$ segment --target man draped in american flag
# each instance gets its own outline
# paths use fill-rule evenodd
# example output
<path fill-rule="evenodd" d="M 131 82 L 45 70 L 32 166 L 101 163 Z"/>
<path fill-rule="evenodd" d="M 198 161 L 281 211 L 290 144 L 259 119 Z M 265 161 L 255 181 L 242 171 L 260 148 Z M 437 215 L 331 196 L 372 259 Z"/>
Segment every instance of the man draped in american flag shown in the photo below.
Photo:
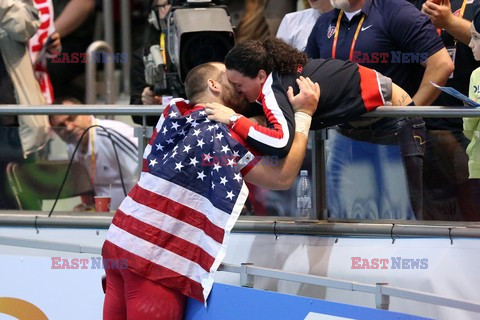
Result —
<path fill-rule="evenodd" d="M 213 276 L 225 255 L 226 243 L 229 234 L 242 209 L 249 192 L 242 177 L 250 177 L 249 181 L 266 185 L 270 187 L 285 188 L 287 183 L 292 183 L 301 165 L 306 146 L 309 122 L 296 123 L 303 131 L 296 132 L 292 154 L 274 166 L 253 166 L 255 156 L 247 149 L 244 142 L 226 126 L 209 120 L 204 102 L 216 102 L 228 105 L 244 105 L 226 78 L 224 65 L 220 63 L 208 63 L 194 68 L 186 78 L 186 91 L 192 105 L 181 99 L 174 99 L 164 111 L 158 123 L 154 134 L 144 152 L 143 168 L 140 179 L 120 206 L 112 222 L 102 252 L 107 278 L 107 286 L 103 319 L 182 319 L 186 296 L 205 302 L 214 282 Z M 304 82 L 302 91 L 296 96 L 298 105 L 307 117 L 314 113 L 320 93 Z M 275 182 L 274 176 L 278 177 L 280 182 Z"/>

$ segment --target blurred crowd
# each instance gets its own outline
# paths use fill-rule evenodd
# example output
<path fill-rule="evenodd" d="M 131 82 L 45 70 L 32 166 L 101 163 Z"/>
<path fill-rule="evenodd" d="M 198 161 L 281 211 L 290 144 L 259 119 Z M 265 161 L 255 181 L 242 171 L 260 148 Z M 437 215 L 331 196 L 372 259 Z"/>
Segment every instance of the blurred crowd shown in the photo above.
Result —
<path fill-rule="evenodd" d="M 469 45 L 474 48 L 475 20 L 480 10 L 479 0 L 317 0 L 300 1 L 248 0 L 227 0 L 222 2 L 228 9 L 235 32 L 235 43 L 277 37 L 313 58 L 349 60 L 373 69 L 390 78 L 413 98 L 413 106 L 462 106 L 463 102 L 435 88 L 430 82 L 453 88 L 475 100 L 477 92 L 469 92 L 472 74 L 480 65 Z M 464 132 L 464 118 L 422 118 L 409 116 L 398 118 L 370 118 L 353 121 L 328 129 L 326 171 L 328 215 L 323 218 L 342 219 L 406 219 L 429 220 L 478 220 L 480 189 L 473 146 L 478 134 L 474 122 L 466 121 L 468 131 Z M 1 0 L 0 8 L 0 105 L 83 104 L 85 97 L 85 65 L 82 61 L 82 55 L 93 41 L 102 38 L 102 2 L 97 0 Z M 132 186 L 138 173 L 138 139 L 133 133 L 135 124 L 84 116 L 63 116 L 53 117 L 28 115 L 14 116 L 0 114 L 0 209 L 16 209 L 18 204 L 8 182 L 6 168 L 10 162 L 27 163 L 48 158 L 55 133 L 69 145 L 67 152 L 71 157 L 82 131 L 94 127 L 84 140 L 75 159 L 85 166 L 97 194 L 115 192 L 114 209 Z M 168 0 L 131 0 L 132 50 L 130 74 L 130 105 L 167 104 L 173 95 L 156 93 L 145 77 L 144 54 L 154 43 L 165 49 L 164 19 L 171 8 Z M 251 192 L 245 213 L 259 215 L 293 215 L 296 206 L 294 192 L 275 192 L 249 185 Z M 120 1 L 114 1 L 114 30 L 120 30 Z M 119 154 L 108 145 L 112 138 L 111 133 L 122 147 Z M 311 171 L 311 142 L 303 168 Z M 115 48 L 121 48 L 120 32 L 115 32 Z M 112 168 L 123 168 L 117 161 L 124 163 L 121 180 Z M 154 127 L 159 117 L 147 117 L 147 124 Z M 134 122 L 142 124 L 142 117 L 133 117 Z M 170 57 L 165 54 L 164 59 L 168 64 Z"/>

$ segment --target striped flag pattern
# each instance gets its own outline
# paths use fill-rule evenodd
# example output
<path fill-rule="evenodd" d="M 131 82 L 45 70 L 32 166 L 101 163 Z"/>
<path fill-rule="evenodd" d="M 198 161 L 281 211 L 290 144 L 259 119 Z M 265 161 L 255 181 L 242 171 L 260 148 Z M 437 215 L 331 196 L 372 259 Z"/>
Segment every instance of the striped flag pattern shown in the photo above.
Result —
<path fill-rule="evenodd" d="M 248 190 L 239 171 L 253 159 L 253 155 L 240 143 L 232 137 L 226 126 L 209 121 L 203 108 L 191 108 L 183 99 L 173 99 L 169 106 L 165 109 L 157 125 L 154 135 L 145 150 L 143 167 L 140 179 L 119 207 L 110 227 L 102 251 L 103 257 L 128 259 L 128 269 L 136 273 L 182 293 L 203 302 L 207 299 L 214 281 L 214 274 L 225 255 L 228 236 L 242 209 L 248 195 Z"/>

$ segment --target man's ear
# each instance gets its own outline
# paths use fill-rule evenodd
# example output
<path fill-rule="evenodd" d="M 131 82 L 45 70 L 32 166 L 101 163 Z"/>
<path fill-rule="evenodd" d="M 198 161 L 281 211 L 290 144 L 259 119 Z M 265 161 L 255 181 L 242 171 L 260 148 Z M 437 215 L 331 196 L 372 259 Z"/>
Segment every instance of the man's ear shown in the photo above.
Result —
<path fill-rule="evenodd" d="M 221 92 L 221 88 L 218 82 L 210 78 L 207 81 L 209 90 L 217 94 Z"/>
<path fill-rule="evenodd" d="M 257 75 L 257 76 L 262 83 L 264 83 L 266 81 L 267 75 L 266 71 L 262 69 L 260 69 Z"/>

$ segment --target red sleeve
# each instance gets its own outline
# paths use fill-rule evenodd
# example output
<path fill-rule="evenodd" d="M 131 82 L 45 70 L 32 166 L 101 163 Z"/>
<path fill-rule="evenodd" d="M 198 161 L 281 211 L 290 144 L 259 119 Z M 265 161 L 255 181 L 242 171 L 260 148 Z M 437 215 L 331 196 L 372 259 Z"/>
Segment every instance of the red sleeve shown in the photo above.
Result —
<path fill-rule="evenodd" d="M 292 144 L 294 135 L 294 114 L 293 109 L 287 97 L 286 92 L 282 85 L 278 75 L 273 73 L 268 76 L 261 93 L 259 99 L 262 103 L 263 111 L 269 126 L 268 128 L 258 124 L 248 118 L 242 117 L 237 121 L 233 129 L 244 140 L 264 155 L 278 156 L 280 158 L 284 158 L 288 153 Z"/>
<path fill-rule="evenodd" d="M 361 95 L 365 106 L 367 111 L 373 111 L 376 107 L 385 105 L 385 103 L 381 90 L 380 84 L 377 73 L 375 70 L 358 65 L 358 69 L 360 76 L 360 81 Z"/>

